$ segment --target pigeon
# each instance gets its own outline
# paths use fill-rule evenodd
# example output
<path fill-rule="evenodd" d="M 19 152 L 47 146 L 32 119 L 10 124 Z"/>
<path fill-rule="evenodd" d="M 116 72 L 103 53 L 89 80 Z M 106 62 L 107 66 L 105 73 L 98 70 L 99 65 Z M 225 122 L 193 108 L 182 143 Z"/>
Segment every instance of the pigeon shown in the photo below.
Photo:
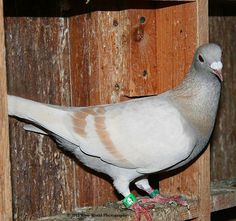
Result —
<path fill-rule="evenodd" d="M 132 181 L 138 188 L 144 190 L 150 197 L 151 202 L 166 202 L 165 198 L 161 196 L 158 190 L 151 187 L 148 181 L 148 174 L 172 170 L 187 164 L 199 155 L 206 146 L 211 135 L 214 125 L 220 96 L 221 86 L 223 79 L 221 72 L 223 66 L 221 60 L 222 52 L 221 47 L 213 43 L 201 45 L 195 52 L 191 66 L 183 81 L 176 87 L 158 95 L 132 99 L 119 103 L 84 107 L 65 107 L 46 104 L 41 103 L 8 94 L 8 114 L 26 120 L 33 124 L 25 125 L 25 130 L 47 135 L 53 136 L 60 146 L 71 153 L 86 166 L 96 171 L 107 174 L 112 178 L 114 187 L 124 198 L 122 202 L 126 208 L 132 209 L 135 213 L 135 219 L 139 220 L 143 214 L 147 220 L 153 220 L 147 208 L 139 203 L 135 195 L 130 192 L 129 186 Z"/>

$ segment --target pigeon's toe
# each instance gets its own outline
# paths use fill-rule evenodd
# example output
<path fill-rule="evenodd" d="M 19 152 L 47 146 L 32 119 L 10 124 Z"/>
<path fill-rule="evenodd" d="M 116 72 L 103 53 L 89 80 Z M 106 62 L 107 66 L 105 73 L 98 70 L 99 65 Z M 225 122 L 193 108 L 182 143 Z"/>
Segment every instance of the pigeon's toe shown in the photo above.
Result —
<path fill-rule="evenodd" d="M 149 211 L 154 207 L 152 206 L 142 206 L 137 202 L 136 202 L 129 208 L 135 212 L 135 221 L 140 221 L 143 215 L 145 217 L 146 221 L 153 221 L 152 217 Z"/>
<path fill-rule="evenodd" d="M 188 204 L 187 201 L 180 196 L 176 196 L 168 197 L 163 196 L 160 194 L 156 195 L 155 197 L 151 198 L 143 198 L 139 200 L 143 203 L 155 203 L 166 204 L 166 203 L 170 204 L 174 204 L 183 206 L 187 206 L 188 208 Z"/>

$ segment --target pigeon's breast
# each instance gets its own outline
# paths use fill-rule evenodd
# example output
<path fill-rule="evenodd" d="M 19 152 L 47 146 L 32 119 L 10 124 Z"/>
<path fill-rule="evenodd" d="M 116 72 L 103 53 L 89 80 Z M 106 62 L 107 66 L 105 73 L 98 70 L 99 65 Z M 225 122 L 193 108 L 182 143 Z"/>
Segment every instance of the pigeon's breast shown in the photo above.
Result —
<path fill-rule="evenodd" d="M 124 111 L 120 114 L 109 113 L 105 122 L 111 138 L 114 144 L 130 162 L 138 168 L 138 171 L 154 166 L 154 171 L 150 172 L 156 172 L 171 166 L 185 159 L 192 151 L 196 142 L 194 130 L 182 116 L 178 109 L 176 109 L 168 100 L 158 99 L 148 102 L 143 105 L 137 104 L 127 111 Z"/>

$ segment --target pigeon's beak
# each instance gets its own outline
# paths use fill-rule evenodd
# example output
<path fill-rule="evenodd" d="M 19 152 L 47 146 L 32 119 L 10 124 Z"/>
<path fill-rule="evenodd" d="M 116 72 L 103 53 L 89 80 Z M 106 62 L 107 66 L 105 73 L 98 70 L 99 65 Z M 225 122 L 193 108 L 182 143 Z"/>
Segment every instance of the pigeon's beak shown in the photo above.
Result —
<path fill-rule="evenodd" d="M 222 81 L 223 81 L 222 70 L 220 69 L 212 69 L 214 74 Z"/>
<path fill-rule="evenodd" d="M 223 81 L 222 71 L 223 65 L 221 61 L 217 62 L 213 62 L 210 66 L 211 69 L 214 74 L 222 81 Z"/>

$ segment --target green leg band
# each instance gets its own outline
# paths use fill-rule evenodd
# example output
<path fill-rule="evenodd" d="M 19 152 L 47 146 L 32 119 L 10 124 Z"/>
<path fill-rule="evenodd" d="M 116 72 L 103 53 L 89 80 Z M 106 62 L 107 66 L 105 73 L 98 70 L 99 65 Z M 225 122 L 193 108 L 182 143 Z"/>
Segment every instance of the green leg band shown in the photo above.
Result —
<path fill-rule="evenodd" d="M 153 198 L 159 194 L 159 190 L 158 189 L 154 189 L 153 192 L 149 193 L 149 195 L 152 199 Z"/>
<path fill-rule="evenodd" d="M 137 203 L 137 200 L 135 196 L 131 193 L 129 195 L 125 197 L 122 201 L 124 206 L 127 208 L 128 208 L 134 204 L 136 201 Z"/>

